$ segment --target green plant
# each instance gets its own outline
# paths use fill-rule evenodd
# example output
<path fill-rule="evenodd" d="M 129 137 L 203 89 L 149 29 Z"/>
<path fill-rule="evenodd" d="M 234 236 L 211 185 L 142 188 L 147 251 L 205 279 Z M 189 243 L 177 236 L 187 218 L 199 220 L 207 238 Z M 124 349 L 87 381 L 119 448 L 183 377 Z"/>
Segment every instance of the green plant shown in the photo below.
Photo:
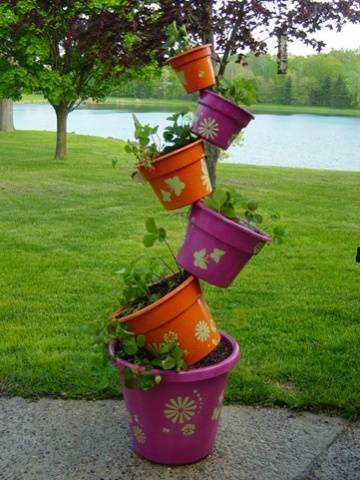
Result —
<path fill-rule="evenodd" d="M 136 158 L 137 162 L 144 164 L 147 167 L 151 166 L 153 159 L 159 156 L 159 151 L 161 151 L 161 140 L 157 133 L 159 126 L 152 127 L 147 124 L 143 125 L 138 119 L 135 114 L 132 114 L 135 128 L 135 141 L 128 141 L 125 146 L 125 152 L 132 154 Z"/>
<path fill-rule="evenodd" d="M 172 123 L 166 127 L 163 134 L 163 138 L 167 145 L 162 149 L 162 153 L 167 153 L 173 150 L 183 147 L 196 140 L 197 136 L 192 133 L 190 127 L 192 119 L 192 114 L 188 111 L 182 111 L 174 114 L 167 118 Z"/>
<path fill-rule="evenodd" d="M 215 91 L 233 102 L 238 105 L 240 104 L 251 105 L 256 99 L 256 85 L 254 79 L 241 78 L 237 78 L 233 80 L 226 79 L 225 77 L 221 76 L 218 80 L 216 87 L 213 87 Z"/>
<path fill-rule="evenodd" d="M 172 57 L 185 51 L 189 50 L 193 46 L 188 33 L 185 24 L 179 27 L 175 20 L 167 27 L 167 38 L 164 46 L 167 54 Z"/>
<path fill-rule="evenodd" d="M 154 159 L 164 154 L 187 145 L 198 138 L 190 131 L 190 111 L 183 111 L 174 114 L 167 118 L 171 123 L 165 129 L 161 138 L 158 134 L 158 126 L 152 127 L 148 124 L 142 125 L 134 113 L 133 115 L 135 130 L 135 141 L 129 140 L 125 146 L 125 151 L 133 155 L 137 161 L 147 168 L 151 168 Z"/>
<path fill-rule="evenodd" d="M 166 230 L 162 227 L 158 227 L 154 219 L 150 217 L 145 221 L 145 227 L 147 232 L 143 238 L 143 243 L 145 247 L 149 248 L 153 246 L 157 242 L 161 243 L 165 243 L 165 244 L 177 267 L 179 268 L 176 259 L 175 255 L 170 245 L 167 240 L 167 234 Z M 180 273 L 183 273 L 181 269 L 180 268 Z"/>
<path fill-rule="evenodd" d="M 176 371 L 185 370 L 187 366 L 183 359 L 183 352 L 177 343 L 172 341 L 164 342 L 149 352 L 145 347 L 145 335 L 135 335 L 128 326 L 119 322 L 112 320 L 108 320 L 98 333 L 94 340 L 95 345 L 102 345 L 105 353 L 104 358 L 108 361 L 107 349 L 110 342 L 115 339 L 117 342 L 117 350 L 116 354 L 118 358 L 122 358 L 139 367 L 135 369 L 127 367 L 124 370 L 124 379 L 126 387 L 131 388 L 137 387 L 143 390 L 149 390 L 161 382 L 161 374 L 153 372 L 153 369 L 172 370 Z"/>
<path fill-rule="evenodd" d="M 153 218 L 148 218 L 145 223 L 146 233 L 143 238 L 143 243 L 145 247 L 150 248 L 157 242 L 165 244 L 171 255 L 178 270 L 178 275 L 173 275 L 174 269 L 164 259 L 162 255 L 151 259 L 145 263 L 141 262 L 142 256 L 122 266 L 117 272 L 120 276 L 120 288 L 119 303 L 122 308 L 121 315 L 125 316 L 154 302 L 171 291 L 186 277 L 186 273 L 177 264 L 174 252 L 167 240 L 167 231 L 162 227 L 158 227 Z"/>
<path fill-rule="evenodd" d="M 259 211 L 259 206 L 257 201 L 247 199 L 238 192 L 229 190 L 222 190 L 220 189 L 215 191 L 212 195 L 204 199 L 204 204 L 208 207 L 228 218 L 231 219 L 256 231 L 257 229 L 251 224 L 261 225 L 264 221 L 264 217 Z M 284 238 L 287 234 L 287 230 L 283 227 L 279 225 L 272 226 L 272 238 L 275 243 L 282 243 Z M 280 219 L 280 215 L 278 213 L 274 213 L 269 216 L 269 218 L 272 222 L 276 222 Z"/>

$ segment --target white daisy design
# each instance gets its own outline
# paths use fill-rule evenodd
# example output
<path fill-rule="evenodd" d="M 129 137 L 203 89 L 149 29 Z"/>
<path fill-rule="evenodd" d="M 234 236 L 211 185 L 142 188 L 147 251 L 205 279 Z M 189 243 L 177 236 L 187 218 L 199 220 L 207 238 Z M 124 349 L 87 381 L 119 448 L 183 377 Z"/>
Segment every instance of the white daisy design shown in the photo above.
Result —
<path fill-rule="evenodd" d="M 199 126 L 197 130 L 200 135 L 207 139 L 211 139 L 212 140 L 216 138 L 219 132 L 219 126 L 217 122 L 214 118 L 210 117 L 206 117 L 201 121 Z"/>
<path fill-rule="evenodd" d="M 144 444 L 146 440 L 146 436 L 142 429 L 139 425 L 135 425 L 134 427 L 133 425 L 132 432 L 133 434 L 138 443 L 143 444 Z"/>
<path fill-rule="evenodd" d="M 191 419 L 195 414 L 197 406 L 194 400 L 187 396 L 185 397 L 178 396 L 175 400 L 175 398 L 170 399 L 165 405 L 164 414 L 166 418 L 172 421 L 172 423 L 178 423 L 182 424 Z"/>
<path fill-rule="evenodd" d="M 163 337 L 163 341 L 166 342 L 178 342 L 178 334 L 176 332 L 169 330 Z"/>
<path fill-rule="evenodd" d="M 183 435 L 188 436 L 190 436 L 194 434 L 195 432 L 195 428 L 196 428 L 194 424 L 189 424 L 191 423 L 184 425 L 181 430 L 182 430 Z"/>
<path fill-rule="evenodd" d="M 201 160 L 202 177 L 201 175 L 202 183 L 206 188 L 209 194 L 210 193 L 212 192 L 212 186 L 206 163 L 204 159 Z"/>
<path fill-rule="evenodd" d="M 195 336 L 198 341 L 203 342 L 207 341 L 209 339 L 210 335 L 210 330 L 209 326 L 206 321 L 201 320 L 196 324 L 195 331 Z"/>

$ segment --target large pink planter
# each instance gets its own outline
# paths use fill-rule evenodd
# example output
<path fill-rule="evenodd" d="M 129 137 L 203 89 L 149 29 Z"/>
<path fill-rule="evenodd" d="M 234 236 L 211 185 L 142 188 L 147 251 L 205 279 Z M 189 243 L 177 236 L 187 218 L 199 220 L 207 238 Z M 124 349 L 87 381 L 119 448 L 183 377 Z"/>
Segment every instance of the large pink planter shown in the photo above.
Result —
<path fill-rule="evenodd" d="M 194 122 L 191 129 L 195 134 L 215 145 L 225 150 L 230 146 L 232 142 L 241 130 L 247 126 L 254 117 L 249 111 L 236 105 L 222 96 L 210 90 L 203 90 L 200 95 Z"/>
<path fill-rule="evenodd" d="M 151 461 L 162 464 L 175 465 L 193 463 L 205 457 L 211 453 L 214 447 L 224 392 L 229 372 L 238 363 L 240 356 L 239 346 L 233 338 L 222 332 L 222 336 L 232 346 L 232 352 L 228 358 L 218 364 L 208 367 L 181 372 L 157 371 L 162 377 L 160 384 L 148 391 L 123 387 L 124 400 L 130 417 L 129 423 L 133 448 L 137 454 Z M 120 378 L 122 384 L 122 371 L 125 366 L 132 368 L 140 368 L 121 359 L 115 359 L 115 365 L 120 371 Z M 109 345 L 110 356 L 115 357 L 116 340 Z"/>
<path fill-rule="evenodd" d="M 263 245 L 272 240 L 264 232 L 254 231 L 234 221 L 229 219 L 207 207 L 201 202 L 196 202 L 192 207 L 184 240 L 176 258 L 178 263 L 187 271 L 193 275 L 219 287 L 228 287 L 253 255 L 259 252 Z"/>

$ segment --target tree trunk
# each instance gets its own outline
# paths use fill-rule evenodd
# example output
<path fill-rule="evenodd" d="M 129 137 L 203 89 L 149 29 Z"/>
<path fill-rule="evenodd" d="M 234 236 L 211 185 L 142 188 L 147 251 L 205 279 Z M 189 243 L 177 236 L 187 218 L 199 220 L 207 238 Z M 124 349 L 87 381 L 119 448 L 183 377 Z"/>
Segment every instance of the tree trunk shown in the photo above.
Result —
<path fill-rule="evenodd" d="M 67 154 L 67 120 L 69 112 L 69 109 L 67 105 L 62 104 L 60 105 L 53 105 L 56 113 L 57 121 L 57 133 L 56 146 L 55 159 L 64 159 Z"/>
<path fill-rule="evenodd" d="M 278 44 L 277 47 L 277 73 L 280 74 L 286 74 L 287 72 L 288 61 L 287 44 L 287 37 L 286 33 L 282 32 L 280 32 L 277 37 Z"/>
<path fill-rule="evenodd" d="M 207 165 L 210 178 L 213 189 L 214 191 L 216 188 L 216 172 L 217 164 L 220 154 L 220 149 L 217 147 L 207 142 L 205 142 L 206 159 L 206 163 Z"/>
<path fill-rule="evenodd" d="M 13 104 L 12 100 L 6 99 L 0 99 L 0 131 L 9 132 L 11 132 L 15 130 L 14 126 L 13 117 Z"/>
<path fill-rule="evenodd" d="M 212 185 L 214 191 L 216 187 L 216 172 L 217 164 L 220 154 L 220 149 L 207 142 L 205 142 L 206 160 L 207 165 L 210 178 Z M 216 65 L 217 57 L 215 51 L 215 42 L 213 30 L 211 29 L 206 32 L 203 32 L 202 39 L 205 44 L 210 43 L 212 46 L 212 61 L 216 72 Z M 206 0 L 202 5 L 204 16 L 207 17 L 207 24 L 211 24 L 213 16 L 214 0 Z"/>

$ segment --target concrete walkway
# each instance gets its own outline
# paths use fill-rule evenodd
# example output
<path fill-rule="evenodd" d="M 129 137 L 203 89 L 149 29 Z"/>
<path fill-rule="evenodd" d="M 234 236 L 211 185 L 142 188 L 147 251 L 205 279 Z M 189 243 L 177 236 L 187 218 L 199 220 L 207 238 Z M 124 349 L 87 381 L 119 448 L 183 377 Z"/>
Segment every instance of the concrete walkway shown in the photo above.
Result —
<path fill-rule="evenodd" d="M 33 402 L 18 398 L 10 399 L 0 398 L 0 480 L 93 480 L 232 480 L 360 480 L 360 423 L 350 424 L 343 419 L 307 413 L 296 414 L 285 409 L 275 409 L 234 406 L 224 408 L 216 451 L 208 458 L 194 465 L 171 468 L 152 464 L 137 457 L 130 449 L 127 428 L 127 418 L 123 403 L 119 401 L 79 401 L 42 399 Z"/>

